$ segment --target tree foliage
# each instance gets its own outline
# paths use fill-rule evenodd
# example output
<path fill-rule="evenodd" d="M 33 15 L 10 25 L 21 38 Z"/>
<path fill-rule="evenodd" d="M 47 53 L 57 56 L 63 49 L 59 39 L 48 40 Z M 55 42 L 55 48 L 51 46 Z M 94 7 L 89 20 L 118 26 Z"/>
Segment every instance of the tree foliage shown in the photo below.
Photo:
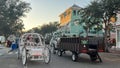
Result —
<path fill-rule="evenodd" d="M 101 6 L 100 5 L 97 1 L 93 1 L 92 3 L 91 1 L 91 4 L 85 8 L 81 10 L 81 23 L 84 23 L 84 26 L 83 26 L 85 30 L 87 33 L 90 32 L 90 31 L 93 27 L 96 33 L 97 32 L 101 30 L 102 30 L 102 23 L 101 25 L 102 21 L 102 18 L 101 20 L 102 15 L 99 13 L 102 13 L 102 11 L 98 11 L 101 9 L 97 7 Z"/>
<path fill-rule="evenodd" d="M 18 0 L 0 0 L 0 10 L 1 8 L 0 13 L 0 28 L 1 34 L 5 34 L 5 35 L 9 34 L 13 34 L 18 33 L 24 28 L 24 26 L 23 22 L 21 18 L 24 17 L 25 17 L 25 13 L 29 12 L 31 8 L 30 9 L 30 4 L 25 2 L 26 1 Z"/>
<path fill-rule="evenodd" d="M 44 34 L 51 33 L 57 30 L 57 28 L 58 22 L 51 22 L 48 24 L 44 24 L 44 25 L 33 28 L 27 32 L 32 32 L 32 31 L 42 34 L 44 36 L 46 35 Z"/>
<path fill-rule="evenodd" d="M 110 21 L 111 23 L 111 17 L 116 18 L 116 12 L 120 10 L 120 0 L 93 0 L 90 5 L 87 6 L 84 10 L 84 16 L 87 16 L 87 18 L 85 18 L 83 17 L 84 22 L 88 23 L 92 23 L 91 22 L 90 20 L 94 20 L 92 22 L 96 24 L 98 24 L 102 22 L 104 25 L 105 23 L 105 29 L 104 27 L 105 31 L 105 36 L 104 34 L 105 38 L 105 42 L 106 48 L 108 47 L 107 44 L 107 39 L 106 41 L 108 34 L 110 37 L 110 30 L 111 26 Z M 86 22 L 87 19 L 89 22 Z M 88 27 L 87 25 L 86 27 Z"/>

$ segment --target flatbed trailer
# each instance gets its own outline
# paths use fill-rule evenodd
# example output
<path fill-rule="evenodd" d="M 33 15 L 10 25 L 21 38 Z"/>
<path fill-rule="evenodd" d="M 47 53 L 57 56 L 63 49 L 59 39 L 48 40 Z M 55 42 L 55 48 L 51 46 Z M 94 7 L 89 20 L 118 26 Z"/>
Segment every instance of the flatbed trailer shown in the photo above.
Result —
<path fill-rule="evenodd" d="M 98 59 L 101 63 L 102 61 L 98 53 L 99 52 L 104 52 L 105 47 L 104 49 L 105 45 L 104 47 L 104 38 L 102 37 L 86 37 L 88 38 L 80 37 L 73 37 L 75 38 L 71 37 L 70 38 L 64 37 L 63 37 L 61 38 L 60 39 L 57 45 L 57 47 L 58 53 L 56 53 L 60 56 L 62 56 L 63 52 L 66 51 L 71 51 L 72 53 L 72 60 L 75 61 L 78 59 L 78 54 L 85 53 L 89 55 L 91 60 L 92 61 L 96 61 Z"/>

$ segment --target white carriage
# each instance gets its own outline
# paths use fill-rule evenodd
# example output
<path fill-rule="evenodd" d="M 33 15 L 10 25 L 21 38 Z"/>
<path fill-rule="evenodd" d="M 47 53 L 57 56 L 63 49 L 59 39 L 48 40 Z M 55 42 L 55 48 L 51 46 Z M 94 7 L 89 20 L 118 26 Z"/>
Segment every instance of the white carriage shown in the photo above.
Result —
<path fill-rule="evenodd" d="M 25 64 L 26 66 L 27 60 L 44 60 L 45 63 L 49 63 L 50 62 L 51 54 L 49 49 L 45 44 L 45 42 L 42 36 L 43 35 L 41 35 L 37 33 L 27 33 L 23 34 L 20 38 L 19 42 L 18 55 L 18 59 L 21 58 L 22 58 L 22 62 L 24 66 Z"/>

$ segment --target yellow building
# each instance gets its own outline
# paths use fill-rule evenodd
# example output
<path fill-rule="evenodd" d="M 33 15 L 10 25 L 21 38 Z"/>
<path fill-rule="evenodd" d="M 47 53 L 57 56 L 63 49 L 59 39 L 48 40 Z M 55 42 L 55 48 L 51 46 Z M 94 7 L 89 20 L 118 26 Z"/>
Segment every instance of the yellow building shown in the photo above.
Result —
<path fill-rule="evenodd" d="M 69 8 L 67 10 L 66 9 L 64 13 L 63 11 L 63 13 L 59 15 L 60 19 L 60 26 L 63 26 L 69 23 L 72 19 L 72 17 L 74 17 L 74 13 L 75 15 L 78 15 L 76 14 L 75 13 L 78 13 L 76 11 L 78 10 L 79 12 L 81 8 L 78 6 L 74 4 L 74 5 Z"/>

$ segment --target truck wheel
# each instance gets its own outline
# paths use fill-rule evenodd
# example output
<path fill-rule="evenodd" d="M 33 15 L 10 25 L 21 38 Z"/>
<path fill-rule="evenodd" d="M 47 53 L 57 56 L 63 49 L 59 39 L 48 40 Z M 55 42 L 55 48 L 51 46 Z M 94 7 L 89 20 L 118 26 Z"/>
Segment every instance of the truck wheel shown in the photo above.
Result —
<path fill-rule="evenodd" d="M 72 53 L 72 59 L 73 61 L 77 61 L 78 57 L 78 54 L 76 53 Z"/>
<path fill-rule="evenodd" d="M 57 56 L 62 56 L 62 51 L 60 50 L 58 50 L 57 54 L 59 55 Z"/>

